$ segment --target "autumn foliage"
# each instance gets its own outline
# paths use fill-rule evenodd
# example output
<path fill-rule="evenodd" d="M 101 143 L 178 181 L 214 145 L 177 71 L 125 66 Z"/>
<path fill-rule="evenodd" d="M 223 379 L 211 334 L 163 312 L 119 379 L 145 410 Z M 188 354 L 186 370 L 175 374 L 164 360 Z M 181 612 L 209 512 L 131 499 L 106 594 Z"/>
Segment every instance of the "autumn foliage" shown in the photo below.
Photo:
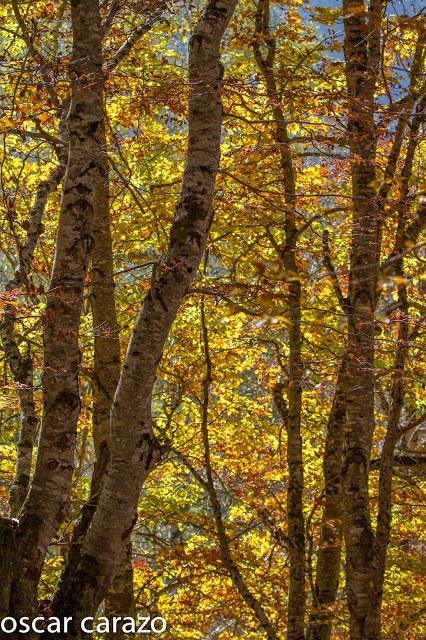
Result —
<path fill-rule="evenodd" d="M 3 1 L 0 8 L 0 209 L 1 359 L 0 538 L 0 615 L 29 615 L 40 607 L 73 616 L 140 612 L 167 620 L 166 639 L 419 640 L 424 637 L 424 539 L 422 535 L 426 454 L 424 366 L 426 184 L 424 139 L 426 30 L 420 3 L 350 0 L 339 2 L 212 0 L 204 2 L 57 0 L 50 2 Z"/>

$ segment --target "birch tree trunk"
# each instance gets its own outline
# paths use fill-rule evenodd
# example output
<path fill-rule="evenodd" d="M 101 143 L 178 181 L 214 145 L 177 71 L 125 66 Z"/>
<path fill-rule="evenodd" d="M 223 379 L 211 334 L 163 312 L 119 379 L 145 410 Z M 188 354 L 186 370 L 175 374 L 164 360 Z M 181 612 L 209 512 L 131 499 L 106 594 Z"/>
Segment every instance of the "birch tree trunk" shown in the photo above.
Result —
<path fill-rule="evenodd" d="M 223 69 L 220 60 L 220 46 L 223 35 L 235 8 L 236 0 L 210 0 L 191 38 L 189 54 L 189 82 L 190 88 L 188 149 L 180 197 L 171 231 L 167 255 L 153 270 L 151 288 L 145 299 L 131 337 L 111 413 L 111 464 L 101 494 L 98 506 L 82 547 L 81 559 L 75 571 L 63 581 L 55 602 L 56 611 L 73 616 L 75 626 L 72 637 L 79 637 L 79 620 L 88 612 L 93 613 L 107 592 L 123 550 L 123 541 L 133 527 L 135 512 L 141 488 L 149 471 L 161 455 L 161 449 L 153 433 L 151 415 L 151 396 L 157 369 L 169 331 L 185 293 L 196 275 L 204 250 L 213 214 L 212 205 L 214 186 L 219 163 L 222 114 L 221 94 Z"/>
<path fill-rule="evenodd" d="M 102 144 L 100 133 L 103 111 L 97 88 L 102 76 L 102 58 L 99 5 L 95 0 L 80 1 L 74 0 L 71 6 L 73 46 L 70 74 L 72 89 L 71 104 L 66 119 L 69 138 L 69 151 L 62 198 L 54 263 L 51 276 L 44 319 L 43 410 L 39 448 L 34 476 L 29 493 L 22 509 L 19 525 L 16 529 L 16 553 L 10 598 L 10 612 L 16 615 L 30 612 L 35 600 L 39 576 L 47 548 L 66 514 L 74 463 L 76 428 L 80 407 L 78 379 L 80 362 L 78 335 L 88 261 L 92 245 L 91 224 L 94 206 L 95 186 L 103 174 L 101 158 Z"/>

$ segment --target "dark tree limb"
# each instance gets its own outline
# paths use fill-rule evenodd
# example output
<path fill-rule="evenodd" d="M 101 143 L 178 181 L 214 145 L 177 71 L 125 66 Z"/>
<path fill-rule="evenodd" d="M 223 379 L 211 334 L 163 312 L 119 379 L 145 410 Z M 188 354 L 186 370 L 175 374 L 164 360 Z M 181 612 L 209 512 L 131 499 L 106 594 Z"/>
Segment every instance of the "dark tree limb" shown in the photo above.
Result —
<path fill-rule="evenodd" d="M 322 237 L 323 259 L 324 263 L 333 285 L 333 288 L 340 306 L 346 314 L 349 310 L 349 302 L 347 298 L 343 295 L 340 283 L 337 274 L 336 270 L 331 259 L 331 253 L 329 243 L 329 232 L 325 230 Z"/>
<path fill-rule="evenodd" d="M 111 59 L 107 61 L 106 65 L 109 72 L 113 71 L 130 52 L 140 39 L 154 27 L 158 23 L 164 19 L 168 3 L 167 0 L 152 0 L 152 2 L 148 1 L 144 6 L 142 12 L 143 19 L 142 24 L 131 33 L 128 38 L 118 49 L 114 54 Z"/>
<path fill-rule="evenodd" d="M 29 52 L 34 60 L 38 65 L 43 83 L 45 89 L 51 99 L 52 103 L 56 108 L 60 109 L 61 106 L 60 101 L 53 87 L 52 78 L 50 75 L 48 70 L 49 64 L 41 52 L 35 46 L 33 37 L 30 33 L 20 10 L 18 0 L 11 0 L 11 4 L 15 15 L 15 17 L 20 29 L 22 38 L 27 46 Z"/>

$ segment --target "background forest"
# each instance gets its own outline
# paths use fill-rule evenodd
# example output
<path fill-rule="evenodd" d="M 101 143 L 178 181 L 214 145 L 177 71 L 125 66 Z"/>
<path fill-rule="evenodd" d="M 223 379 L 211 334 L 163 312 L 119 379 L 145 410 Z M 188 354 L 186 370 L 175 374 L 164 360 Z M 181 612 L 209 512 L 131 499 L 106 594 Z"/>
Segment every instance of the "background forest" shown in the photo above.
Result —
<path fill-rule="evenodd" d="M 93 615 L 95 611 L 125 615 L 136 611 L 167 619 L 166 640 L 284 639 L 293 640 L 421 640 L 424 636 L 424 488 L 426 453 L 424 228 L 426 221 L 424 64 L 426 32 L 421 3 L 414 0 L 317 0 L 199 0 L 3 1 L 0 7 L 0 282 L 1 286 L 0 509 L 0 615 Z"/>

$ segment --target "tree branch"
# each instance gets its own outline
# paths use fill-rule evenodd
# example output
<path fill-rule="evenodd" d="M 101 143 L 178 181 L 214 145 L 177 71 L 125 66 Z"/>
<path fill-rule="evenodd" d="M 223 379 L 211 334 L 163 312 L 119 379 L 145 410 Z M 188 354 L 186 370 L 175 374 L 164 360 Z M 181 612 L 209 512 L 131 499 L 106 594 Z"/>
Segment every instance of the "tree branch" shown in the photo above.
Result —
<path fill-rule="evenodd" d="M 163 20 L 168 4 L 168 0 L 152 0 L 152 2 L 147 2 L 142 11 L 143 21 L 141 25 L 134 30 L 128 38 L 118 49 L 112 57 L 106 64 L 108 72 L 112 72 L 130 52 L 137 42 L 157 24 Z"/>
<path fill-rule="evenodd" d="M 35 62 L 38 64 L 42 78 L 43 84 L 49 95 L 54 106 L 58 108 L 60 107 L 60 101 L 52 85 L 52 81 L 47 70 L 48 63 L 42 54 L 37 49 L 34 44 L 33 38 L 29 33 L 24 18 L 23 18 L 19 8 L 19 4 L 17 0 L 11 0 L 12 7 L 18 24 L 20 28 L 22 37 Z"/>
<path fill-rule="evenodd" d="M 328 230 L 324 230 L 322 238 L 323 260 L 325 266 L 333 284 L 333 288 L 339 303 L 344 313 L 348 313 L 350 308 L 348 298 L 343 295 L 337 273 L 331 259 L 331 253 L 329 243 L 329 234 Z"/>
<path fill-rule="evenodd" d="M 397 467 L 408 467 L 408 468 L 417 466 L 426 465 L 426 455 L 399 455 L 393 456 L 391 461 L 391 465 Z M 381 458 L 375 458 L 370 461 L 370 469 L 376 471 L 380 470 L 381 462 Z"/>
<path fill-rule="evenodd" d="M 33 368 L 32 359 L 29 352 L 22 354 L 18 346 L 15 335 L 15 311 L 13 305 L 6 305 L 3 310 L 3 316 L 0 323 L 0 336 L 6 359 L 16 383 L 20 406 L 20 433 L 17 448 L 17 456 L 15 476 L 10 492 L 10 506 L 12 516 L 17 515 L 22 505 L 28 490 L 32 464 L 33 447 L 38 423 L 33 392 Z M 12 292 L 27 284 L 35 251 L 39 238 L 43 231 L 42 219 L 49 195 L 56 189 L 63 176 L 65 168 L 63 163 L 52 171 L 51 175 L 38 186 L 34 203 L 30 213 L 26 238 L 20 249 L 18 266 L 13 277 L 6 285 L 6 292 Z"/>

